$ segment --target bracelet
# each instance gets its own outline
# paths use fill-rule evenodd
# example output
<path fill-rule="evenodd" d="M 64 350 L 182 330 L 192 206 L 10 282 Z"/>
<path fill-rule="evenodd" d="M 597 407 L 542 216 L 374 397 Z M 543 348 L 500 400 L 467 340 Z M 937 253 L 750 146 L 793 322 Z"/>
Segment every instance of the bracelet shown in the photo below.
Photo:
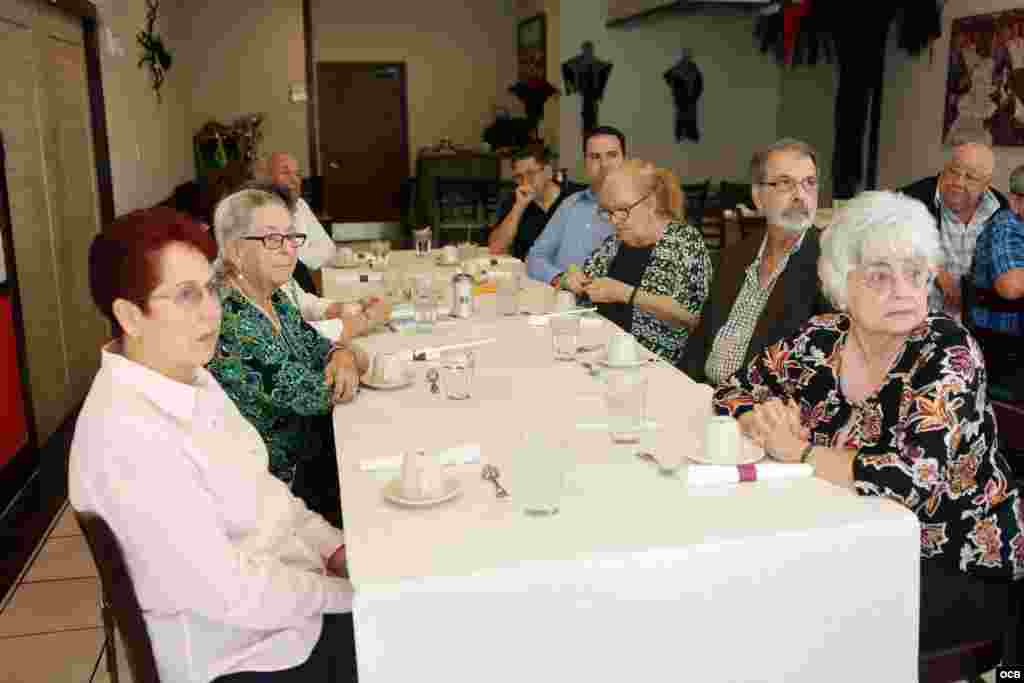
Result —
<path fill-rule="evenodd" d="M 628 304 L 627 305 L 631 306 L 631 307 L 635 305 L 635 300 L 639 291 L 639 286 L 634 286 L 628 300 Z"/>
<path fill-rule="evenodd" d="M 807 458 L 809 457 L 814 447 L 814 443 L 810 443 L 802 450 L 800 460 L 801 463 L 806 463 Z"/>

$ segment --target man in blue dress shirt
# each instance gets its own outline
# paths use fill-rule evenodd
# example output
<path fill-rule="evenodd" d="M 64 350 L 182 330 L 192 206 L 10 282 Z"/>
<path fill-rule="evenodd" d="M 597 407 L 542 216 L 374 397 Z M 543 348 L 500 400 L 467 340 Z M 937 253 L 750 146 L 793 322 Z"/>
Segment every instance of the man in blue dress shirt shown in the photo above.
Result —
<path fill-rule="evenodd" d="M 584 141 L 585 167 L 592 186 L 567 198 L 553 215 L 527 255 L 527 269 L 529 276 L 533 279 L 559 286 L 563 275 L 571 265 L 581 266 L 586 259 L 604 240 L 614 233 L 614 226 L 597 216 L 597 193 L 602 179 L 608 171 L 620 167 L 625 157 L 626 144 L 624 134 L 612 126 L 599 126 L 586 134 Z"/>
<path fill-rule="evenodd" d="M 995 214 L 979 236 L 974 257 L 973 272 L 974 286 L 984 289 L 993 289 L 1002 298 L 1012 300 L 1024 297 L 1024 195 L 1024 165 L 1016 167 L 1010 176 L 1007 200 L 1009 207 Z M 974 324 L 980 327 L 1015 335 L 1024 335 L 1024 315 L 1012 312 L 997 312 L 982 308 L 974 308 L 971 312 Z"/>

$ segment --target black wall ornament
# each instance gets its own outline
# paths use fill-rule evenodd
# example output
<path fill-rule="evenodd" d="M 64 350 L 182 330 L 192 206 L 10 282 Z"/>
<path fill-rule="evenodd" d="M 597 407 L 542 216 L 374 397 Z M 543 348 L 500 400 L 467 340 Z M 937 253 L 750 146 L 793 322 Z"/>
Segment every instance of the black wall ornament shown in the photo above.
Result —
<path fill-rule="evenodd" d="M 698 141 L 700 137 L 697 122 L 697 103 L 703 91 L 703 76 L 692 58 L 692 53 L 688 48 L 684 48 L 682 58 L 671 68 L 663 74 L 665 80 L 671 90 L 675 106 L 675 122 L 674 133 L 677 143 L 687 139 Z"/>
<path fill-rule="evenodd" d="M 137 34 L 137 41 L 142 48 L 143 52 L 138 64 L 139 68 L 146 64 L 151 71 L 153 89 L 160 101 L 160 89 L 164 82 L 166 73 L 172 65 L 172 56 L 156 33 L 155 29 L 159 8 L 159 0 L 146 0 L 146 28 Z"/>
<path fill-rule="evenodd" d="M 613 65 L 597 58 L 594 54 L 594 44 L 589 40 L 582 44 L 582 52 L 562 64 L 562 73 L 567 95 L 571 95 L 578 91 L 581 95 L 583 100 L 582 116 L 583 132 L 591 131 L 598 126 L 598 104 L 604 93 Z"/>

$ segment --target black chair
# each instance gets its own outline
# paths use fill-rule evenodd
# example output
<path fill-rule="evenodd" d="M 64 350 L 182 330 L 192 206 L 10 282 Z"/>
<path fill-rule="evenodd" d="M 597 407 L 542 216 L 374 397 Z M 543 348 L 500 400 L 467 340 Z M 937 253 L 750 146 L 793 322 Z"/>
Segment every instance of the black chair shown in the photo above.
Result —
<path fill-rule="evenodd" d="M 120 544 L 104 519 L 92 513 L 75 511 L 76 516 L 83 531 L 100 576 L 102 592 L 102 612 L 106 641 L 106 657 L 112 683 L 119 683 L 115 642 L 115 628 L 120 630 L 123 643 L 126 647 L 130 672 L 134 683 L 159 683 L 159 677 L 150 639 L 130 575 L 126 566 Z"/>
<path fill-rule="evenodd" d="M 689 224 L 699 229 L 703 221 L 705 207 L 709 193 L 710 187 L 710 179 L 705 181 L 696 183 L 683 183 L 681 186 L 685 198 L 686 220 Z"/>
<path fill-rule="evenodd" d="M 475 238 L 479 239 L 481 231 L 486 231 L 489 202 L 496 206 L 497 198 L 497 183 L 493 180 L 478 178 L 448 177 L 438 176 L 435 180 L 435 196 L 436 222 L 434 226 L 434 236 L 440 245 L 464 240 L 471 241 Z"/>
<path fill-rule="evenodd" d="M 752 209 L 755 208 L 753 203 L 752 194 L 752 185 L 749 183 L 738 183 L 722 180 L 717 195 L 717 206 L 721 209 L 733 209 L 741 203 Z"/>

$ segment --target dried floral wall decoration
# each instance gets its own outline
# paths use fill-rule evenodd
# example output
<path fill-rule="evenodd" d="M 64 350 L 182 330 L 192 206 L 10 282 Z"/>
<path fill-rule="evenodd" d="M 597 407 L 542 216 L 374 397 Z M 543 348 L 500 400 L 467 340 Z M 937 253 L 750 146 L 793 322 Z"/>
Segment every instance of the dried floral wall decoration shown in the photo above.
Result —
<path fill-rule="evenodd" d="M 159 102 L 160 98 L 160 90 L 165 79 L 165 74 L 172 65 L 172 56 L 163 43 L 155 29 L 160 4 L 158 0 L 146 0 L 146 25 L 144 30 L 138 33 L 137 40 L 143 51 L 137 66 L 148 65 L 152 78 L 152 86 Z"/>

